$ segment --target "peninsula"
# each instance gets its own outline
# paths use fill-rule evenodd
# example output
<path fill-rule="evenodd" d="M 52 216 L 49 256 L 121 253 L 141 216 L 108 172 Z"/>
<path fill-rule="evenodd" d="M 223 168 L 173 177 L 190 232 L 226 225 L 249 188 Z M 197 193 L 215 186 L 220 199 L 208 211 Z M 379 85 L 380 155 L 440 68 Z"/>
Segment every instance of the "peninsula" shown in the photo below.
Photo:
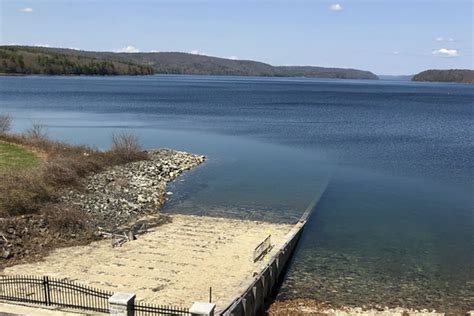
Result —
<path fill-rule="evenodd" d="M 462 69 L 438 70 L 431 69 L 433 70 L 427 70 L 419 73 L 412 77 L 412 81 L 442 82 L 465 83 L 474 84 L 474 70 Z"/>

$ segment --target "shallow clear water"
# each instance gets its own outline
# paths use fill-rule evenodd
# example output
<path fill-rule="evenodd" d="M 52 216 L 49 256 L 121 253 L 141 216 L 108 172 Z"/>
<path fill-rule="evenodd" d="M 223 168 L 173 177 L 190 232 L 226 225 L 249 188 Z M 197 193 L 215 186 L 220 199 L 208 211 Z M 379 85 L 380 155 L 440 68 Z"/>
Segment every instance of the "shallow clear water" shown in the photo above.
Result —
<path fill-rule="evenodd" d="M 145 147 L 171 147 L 203 154 L 209 157 L 208 162 L 189 173 L 170 187 L 175 193 L 164 211 L 263 219 L 275 221 L 295 221 L 328 180 L 329 185 L 308 225 L 280 293 L 280 297 L 308 297 L 337 304 L 358 305 L 380 304 L 389 306 L 430 307 L 452 311 L 473 308 L 474 284 L 473 137 L 472 123 L 474 104 L 474 88 L 468 85 L 373 81 L 181 76 L 103 78 L 75 77 L 0 77 L 0 112 L 7 111 L 14 115 L 16 132 L 25 129 L 33 119 L 47 124 L 51 136 L 72 142 L 92 144 L 105 149 L 109 144 L 111 132 L 122 129 L 132 129 L 139 134 Z"/>

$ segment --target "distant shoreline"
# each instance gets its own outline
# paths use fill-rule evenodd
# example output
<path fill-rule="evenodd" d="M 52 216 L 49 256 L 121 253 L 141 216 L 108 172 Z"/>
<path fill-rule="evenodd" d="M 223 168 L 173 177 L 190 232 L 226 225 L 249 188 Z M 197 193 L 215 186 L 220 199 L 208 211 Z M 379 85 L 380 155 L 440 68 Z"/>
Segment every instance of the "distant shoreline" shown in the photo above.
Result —
<path fill-rule="evenodd" d="M 474 84 L 474 70 L 464 69 L 456 69 L 444 70 L 430 69 L 432 70 L 427 70 L 419 73 L 413 76 L 412 81 L 425 82 L 432 82 L 453 83 Z"/>
<path fill-rule="evenodd" d="M 397 79 L 390 79 L 380 78 L 379 80 L 352 78 L 334 78 L 318 77 L 276 76 L 253 76 L 235 75 L 227 74 L 229 75 L 215 74 L 175 74 L 161 73 L 137 75 L 129 75 L 125 74 L 121 75 L 100 75 L 78 74 L 26 74 L 4 73 L 0 73 L 0 77 L 40 77 L 51 78 L 56 77 L 75 78 L 73 77 L 82 78 L 102 78 L 125 77 L 136 77 L 171 76 L 179 77 L 184 76 L 207 77 L 218 77 L 251 78 L 270 78 L 293 79 L 315 79 L 335 81 L 346 80 L 369 81 L 371 82 L 376 81 L 385 82 L 423 84 L 445 84 L 468 85 L 474 84 L 470 82 L 442 81 L 417 80 Z"/>
<path fill-rule="evenodd" d="M 162 74 L 215 75 L 260 76 L 271 77 L 303 77 L 349 79 L 362 79 L 379 80 L 378 76 L 369 71 L 349 68 L 333 68 L 313 66 L 274 66 L 266 63 L 250 60 L 240 60 L 223 58 L 179 52 L 135 53 L 97 52 L 58 48 L 0 45 L 0 72 L 9 73 L 59 75 L 141 75 Z"/>

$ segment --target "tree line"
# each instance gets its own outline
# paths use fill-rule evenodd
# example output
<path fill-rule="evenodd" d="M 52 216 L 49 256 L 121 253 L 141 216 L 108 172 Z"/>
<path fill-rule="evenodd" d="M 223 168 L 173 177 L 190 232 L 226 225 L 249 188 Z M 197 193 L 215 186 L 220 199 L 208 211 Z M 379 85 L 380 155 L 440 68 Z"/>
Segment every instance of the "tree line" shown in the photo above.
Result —
<path fill-rule="evenodd" d="M 36 74 L 59 75 L 146 75 L 153 74 L 153 70 L 151 67 L 140 65 L 125 61 L 105 60 L 79 56 L 51 53 L 38 52 L 5 47 L 0 48 L 0 73 L 11 74 Z"/>

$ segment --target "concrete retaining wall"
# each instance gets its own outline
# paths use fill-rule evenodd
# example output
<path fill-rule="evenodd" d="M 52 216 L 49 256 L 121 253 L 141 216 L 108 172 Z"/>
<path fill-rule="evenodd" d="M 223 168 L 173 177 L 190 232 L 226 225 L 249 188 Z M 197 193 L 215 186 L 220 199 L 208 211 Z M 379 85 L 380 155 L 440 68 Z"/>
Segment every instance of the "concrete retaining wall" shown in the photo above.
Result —
<path fill-rule="evenodd" d="M 250 316 L 263 314 L 266 300 L 270 299 L 275 289 L 285 270 L 286 265 L 289 261 L 294 251 L 309 217 L 316 206 L 326 187 L 326 184 L 320 193 L 307 208 L 299 221 L 286 236 L 285 241 L 275 255 L 274 254 L 261 272 L 252 280 L 247 288 L 240 296 L 236 297 L 223 309 L 216 312 L 217 315 L 230 316 Z"/>
<path fill-rule="evenodd" d="M 305 222 L 297 224 L 288 235 L 285 243 L 275 255 L 271 259 L 262 271 L 255 278 L 241 296 L 235 298 L 229 306 L 218 313 L 221 315 L 230 316 L 232 315 L 239 316 L 247 316 L 263 314 L 266 300 L 271 297 L 273 291 L 284 271 L 284 267 L 291 257 L 303 230 Z"/>

